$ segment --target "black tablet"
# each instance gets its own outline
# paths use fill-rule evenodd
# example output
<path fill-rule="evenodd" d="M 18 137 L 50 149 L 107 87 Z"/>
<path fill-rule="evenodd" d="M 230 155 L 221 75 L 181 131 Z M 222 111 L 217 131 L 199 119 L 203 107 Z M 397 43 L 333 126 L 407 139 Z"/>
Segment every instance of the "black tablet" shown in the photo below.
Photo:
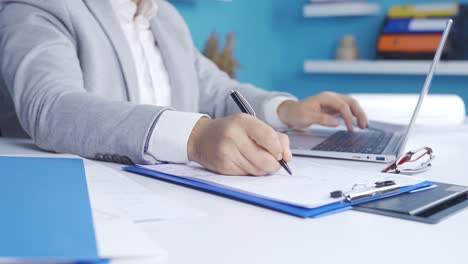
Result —
<path fill-rule="evenodd" d="M 468 207 L 468 187 L 464 186 L 435 182 L 432 183 L 438 187 L 414 193 L 408 193 L 392 197 L 386 199 L 378 200 L 363 204 L 353 207 L 354 210 L 394 217 L 427 223 L 435 224 L 467 207 Z"/>

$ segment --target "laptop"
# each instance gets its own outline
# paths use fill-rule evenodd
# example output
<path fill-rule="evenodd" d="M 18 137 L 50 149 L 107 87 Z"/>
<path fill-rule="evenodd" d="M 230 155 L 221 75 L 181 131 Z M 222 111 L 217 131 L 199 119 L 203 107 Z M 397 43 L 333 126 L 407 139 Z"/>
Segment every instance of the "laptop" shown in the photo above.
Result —
<path fill-rule="evenodd" d="M 383 122 L 369 121 L 369 129 L 351 132 L 327 128 L 313 129 L 301 131 L 291 131 L 287 132 L 290 138 L 291 150 L 294 155 L 332 158 L 367 161 L 387 163 L 393 161 L 403 153 L 406 144 L 425 97 L 428 93 L 433 77 L 434 73 L 439 62 L 446 42 L 453 23 L 452 19 L 449 19 L 430 68 L 411 119 L 408 125 L 399 125 Z"/>

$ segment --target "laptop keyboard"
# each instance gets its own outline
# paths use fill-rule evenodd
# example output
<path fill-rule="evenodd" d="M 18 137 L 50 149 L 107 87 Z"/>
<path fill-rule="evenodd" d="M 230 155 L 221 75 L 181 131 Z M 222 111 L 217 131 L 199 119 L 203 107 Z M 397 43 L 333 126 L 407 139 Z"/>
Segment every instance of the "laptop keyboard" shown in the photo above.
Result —
<path fill-rule="evenodd" d="M 329 137 L 323 142 L 312 149 L 313 150 L 327 151 L 338 152 L 357 153 L 374 154 L 381 154 L 384 150 L 392 137 L 392 133 L 386 133 L 382 131 L 372 130 L 366 130 L 368 131 L 351 132 L 343 131 L 339 131 Z"/>

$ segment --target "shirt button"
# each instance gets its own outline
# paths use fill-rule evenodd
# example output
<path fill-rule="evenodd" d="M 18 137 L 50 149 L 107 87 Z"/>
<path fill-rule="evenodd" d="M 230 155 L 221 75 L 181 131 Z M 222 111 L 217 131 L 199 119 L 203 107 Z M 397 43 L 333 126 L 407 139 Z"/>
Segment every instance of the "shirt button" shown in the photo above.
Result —
<path fill-rule="evenodd" d="M 124 156 L 120 158 L 122 159 L 121 160 L 123 164 L 132 165 L 133 165 L 133 162 L 128 157 Z"/>
<path fill-rule="evenodd" d="M 112 158 L 114 162 L 118 163 L 122 163 L 122 159 L 120 155 L 113 155 Z"/>
<path fill-rule="evenodd" d="M 108 162 L 112 162 L 113 161 L 112 156 L 113 155 L 107 154 L 104 155 L 104 160 Z"/>

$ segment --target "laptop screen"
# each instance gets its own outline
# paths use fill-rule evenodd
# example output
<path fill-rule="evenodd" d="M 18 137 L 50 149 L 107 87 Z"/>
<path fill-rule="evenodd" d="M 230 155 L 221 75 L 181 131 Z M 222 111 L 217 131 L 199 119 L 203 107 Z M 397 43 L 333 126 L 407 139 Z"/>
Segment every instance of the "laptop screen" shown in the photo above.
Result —
<path fill-rule="evenodd" d="M 437 50 L 434 56 L 432 64 L 431 64 L 429 72 L 427 76 L 422 90 L 416 106 L 414 111 L 410 122 L 406 129 L 404 141 L 402 146 L 405 146 L 407 142 L 410 133 L 418 115 L 424 99 L 428 92 L 436 69 L 439 62 L 447 40 L 453 23 L 453 19 L 449 19 L 440 42 Z M 402 147 L 398 156 L 400 156 L 404 150 Z"/>

